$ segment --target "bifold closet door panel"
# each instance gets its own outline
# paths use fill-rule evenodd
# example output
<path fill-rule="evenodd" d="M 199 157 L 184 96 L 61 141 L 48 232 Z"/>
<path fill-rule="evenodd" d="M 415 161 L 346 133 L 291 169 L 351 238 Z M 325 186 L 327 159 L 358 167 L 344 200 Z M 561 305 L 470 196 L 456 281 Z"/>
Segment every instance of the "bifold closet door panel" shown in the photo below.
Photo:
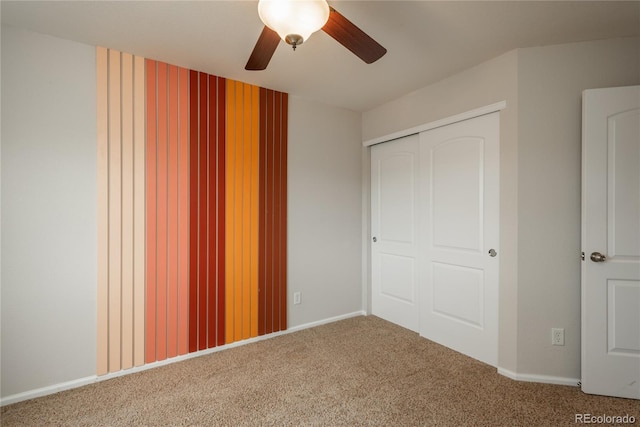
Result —
<path fill-rule="evenodd" d="M 493 113 L 420 133 L 421 194 L 423 230 L 425 230 L 421 258 L 425 267 L 420 307 L 421 311 L 420 335 L 494 366 L 497 366 L 499 219 L 499 113 Z"/>
<path fill-rule="evenodd" d="M 397 140 L 373 146 L 371 150 L 371 214 L 372 240 L 371 244 L 372 264 L 372 313 L 378 316 L 416 332 L 419 330 L 418 299 L 420 273 L 419 242 L 421 235 L 418 222 L 419 216 L 419 135 L 412 135 Z"/>

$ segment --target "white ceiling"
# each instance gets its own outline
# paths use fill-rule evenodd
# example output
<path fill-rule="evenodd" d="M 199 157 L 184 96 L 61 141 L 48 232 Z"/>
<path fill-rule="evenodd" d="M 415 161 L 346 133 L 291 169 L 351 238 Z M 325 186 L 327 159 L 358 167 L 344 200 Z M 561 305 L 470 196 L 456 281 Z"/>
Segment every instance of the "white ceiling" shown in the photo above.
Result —
<path fill-rule="evenodd" d="M 617 37 L 640 35 L 640 1 L 343 1 L 328 0 L 331 5 L 384 46 L 389 52 L 375 64 L 367 65 L 323 32 L 316 33 L 294 52 L 281 41 L 266 71 L 245 71 L 244 67 L 263 26 L 257 14 L 257 1 L 1 1 L 2 23 L 88 44 L 104 46 L 233 79 L 287 92 L 293 95 L 358 111 L 365 111 L 457 72 L 516 48 Z"/>

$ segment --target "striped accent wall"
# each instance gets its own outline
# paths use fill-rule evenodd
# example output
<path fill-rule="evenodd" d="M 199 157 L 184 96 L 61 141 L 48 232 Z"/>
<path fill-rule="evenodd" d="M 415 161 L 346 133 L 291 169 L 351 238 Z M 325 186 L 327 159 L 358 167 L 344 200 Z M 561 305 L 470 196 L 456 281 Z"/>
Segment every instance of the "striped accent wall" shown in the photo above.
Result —
<path fill-rule="evenodd" d="M 288 98 L 287 94 L 104 48 L 97 47 L 98 241 L 98 320 L 97 375 L 101 375 L 285 329 L 286 325 L 286 170 Z"/>

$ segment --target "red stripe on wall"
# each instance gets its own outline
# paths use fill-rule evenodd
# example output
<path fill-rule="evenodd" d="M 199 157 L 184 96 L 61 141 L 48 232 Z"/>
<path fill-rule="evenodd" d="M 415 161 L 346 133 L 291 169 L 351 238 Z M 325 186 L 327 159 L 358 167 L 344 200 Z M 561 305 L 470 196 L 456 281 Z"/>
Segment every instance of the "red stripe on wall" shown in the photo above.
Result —
<path fill-rule="evenodd" d="M 287 257 L 287 216 L 288 172 L 288 93 L 282 93 L 281 116 L 281 171 L 280 169 L 282 187 L 281 194 L 281 209 L 279 218 L 280 224 L 280 229 L 281 265 L 280 270 L 282 273 L 280 279 L 281 296 L 280 301 L 281 312 L 280 321 L 280 330 L 287 329 L 288 320 L 287 317 Z"/>
<path fill-rule="evenodd" d="M 189 101 L 190 109 L 189 113 L 190 133 L 190 196 L 189 219 L 189 236 L 190 236 L 189 247 L 189 352 L 197 351 L 198 347 L 198 306 L 197 302 L 198 292 L 198 245 L 198 205 L 199 195 L 198 180 L 198 152 L 199 154 L 198 133 L 199 129 L 198 122 L 199 101 L 198 78 L 198 72 L 190 70 L 189 73 L 189 93 L 190 97 Z"/>
<path fill-rule="evenodd" d="M 286 311 L 287 307 L 286 264 L 286 227 L 287 149 L 288 99 L 285 93 L 262 89 L 260 95 L 260 185 L 260 194 L 259 201 L 260 207 L 259 226 L 260 230 L 259 253 L 259 310 L 258 333 L 262 334 L 274 332 L 286 329 L 287 321 Z"/>
<path fill-rule="evenodd" d="M 226 209 L 225 205 L 226 189 L 225 177 L 226 175 L 226 113 L 226 79 L 217 77 L 218 92 L 217 105 L 216 104 L 218 129 L 216 142 L 217 146 L 217 224 L 218 231 L 217 252 L 217 335 L 217 345 L 223 345 L 225 342 L 225 300 L 226 296 L 225 291 L 225 262 L 226 258 L 225 251 L 225 219 Z"/>
<path fill-rule="evenodd" d="M 273 292 L 274 280 L 273 257 L 275 248 L 273 244 L 274 240 L 273 232 L 274 192 L 273 184 L 274 182 L 275 163 L 274 159 L 275 153 L 274 147 L 275 143 L 275 130 L 273 125 L 274 119 L 274 92 L 267 89 L 267 120 L 265 124 L 266 128 L 266 191 L 266 224 L 265 243 L 267 251 L 266 262 L 266 278 L 265 282 L 266 292 L 266 333 L 271 333 L 274 331 L 273 322 Z"/>
<path fill-rule="evenodd" d="M 190 282 L 189 290 L 190 310 L 189 322 L 190 352 L 206 349 L 224 343 L 225 337 L 224 329 L 225 267 L 225 216 L 224 212 L 225 206 L 225 80 L 214 76 L 191 71 L 190 95 L 191 159 L 190 183 L 191 187 L 190 218 L 191 223 Z"/>
<path fill-rule="evenodd" d="M 279 219 L 281 211 L 281 167 L 280 163 L 281 149 L 281 93 L 275 91 L 274 96 L 274 110 L 275 115 L 274 122 L 274 160 L 273 191 L 274 207 L 273 230 L 273 249 L 274 253 L 273 262 L 273 275 L 274 279 L 273 288 L 273 328 L 274 332 L 280 330 L 280 314 L 281 310 L 280 303 L 280 286 L 281 276 L 280 263 L 281 259 L 280 246 L 281 241 L 280 236 L 280 226 Z"/>
<path fill-rule="evenodd" d="M 217 117 L 216 113 L 217 99 L 217 82 L 215 76 L 208 75 L 208 123 L 209 121 L 207 140 L 208 157 L 207 172 L 205 177 L 207 181 L 207 196 L 208 212 L 207 225 L 208 229 L 207 236 L 207 254 L 206 258 L 207 272 L 207 348 L 212 347 L 216 345 L 217 319 L 216 313 L 217 307 L 217 291 L 216 287 L 217 279 L 217 226 L 216 222 L 217 212 L 216 182 L 217 176 L 216 172 L 217 156 L 216 142 L 217 134 Z"/>
<path fill-rule="evenodd" d="M 243 84 L 237 81 L 233 83 L 235 87 L 235 126 L 235 137 L 234 141 L 226 141 L 230 144 L 235 144 L 235 165 L 234 208 L 234 251 L 228 255 L 233 257 L 234 281 L 226 285 L 234 287 L 234 293 L 233 306 L 234 308 L 232 320 L 233 324 L 233 333 L 232 337 L 233 341 L 238 341 L 242 339 L 243 303 L 243 275 L 242 264 L 243 260 L 242 253 L 243 220 L 242 215 L 243 189 L 243 170 L 242 166 L 243 152 L 243 105 L 242 100 Z"/>
<path fill-rule="evenodd" d="M 260 87 L 259 104 L 260 127 L 259 134 L 259 219 L 258 228 L 259 228 L 258 277 L 258 286 L 259 290 L 258 299 L 258 334 L 263 336 L 266 332 L 266 254 L 267 252 L 265 235 L 266 229 L 266 170 L 267 125 L 267 90 Z"/>
<path fill-rule="evenodd" d="M 225 303 L 225 343 L 229 343 L 234 341 L 234 333 L 233 326 L 235 289 L 234 285 L 235 281 L 234 256 L 235 240 L 235 218 L 234 211 L 235 203 L 234 199 L 235 195 L 235 154 L 236 150 L 235 137 L 235 103 L 236 99 L 235 92 L 235 83 L 227 81 L 226 103 L 225 108 L 227 112 L 226 123 L 227 133 L 225 137 L 226 158 L 225 191 Z"/>
<path fill-rule="evenodd" d="M 198 223 L 199 223 L 198 242 L 198 349 L 202 350 L 207 348 L 206 343 L 207 336 L 206 332 L 207 322 L 207 230 L 208 224 L 207 220 L 208 196 L 207 180 L 208 146 L 207 134 L 208 118 L 207 109 L 208 105 L 208 80 L 206 74 L 200 72 L 199 77 L 199 178 L 198 182 L 199 188 L 198 194 L 199 198 Z"/>
<path fill-rule="evenodd" d="M 250 336 L 254 337 L 258 335 L 258 327 L 259 311 L 258 307 L 259 299 L 258 273 L 259 267 L 259 170 L 260 157 L 259 144 L 260 136 L 259 132 L 260 124 L 260 88 L 256 86 L 251 86 L 251 158 L 250 167 L 251 171 L 250 176 L 251 183 L 250 212 L 251 235 L 250 244 L 250 249 L 251 305 L 250 309 L 251 315 L 251 327 Z"/>

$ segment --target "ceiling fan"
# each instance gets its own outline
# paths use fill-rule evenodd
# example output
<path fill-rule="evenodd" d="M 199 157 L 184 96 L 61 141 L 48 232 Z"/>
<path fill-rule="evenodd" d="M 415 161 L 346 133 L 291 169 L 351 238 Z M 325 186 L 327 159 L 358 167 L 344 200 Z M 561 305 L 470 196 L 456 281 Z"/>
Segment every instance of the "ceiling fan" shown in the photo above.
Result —
<path fill-rule="evenodd" d="M 258 11 L 261 19 L 265 24 L 248 61 L 245 70 L 265 70 L 281 39 L 292 46 L 294 50 L 308 38 L 312 33 L 321 29 L 369 65 L 376 61 L 386 54 L 387 50 L 349 20 L 327 4 L 326 0 L 259 0 Z"/>

